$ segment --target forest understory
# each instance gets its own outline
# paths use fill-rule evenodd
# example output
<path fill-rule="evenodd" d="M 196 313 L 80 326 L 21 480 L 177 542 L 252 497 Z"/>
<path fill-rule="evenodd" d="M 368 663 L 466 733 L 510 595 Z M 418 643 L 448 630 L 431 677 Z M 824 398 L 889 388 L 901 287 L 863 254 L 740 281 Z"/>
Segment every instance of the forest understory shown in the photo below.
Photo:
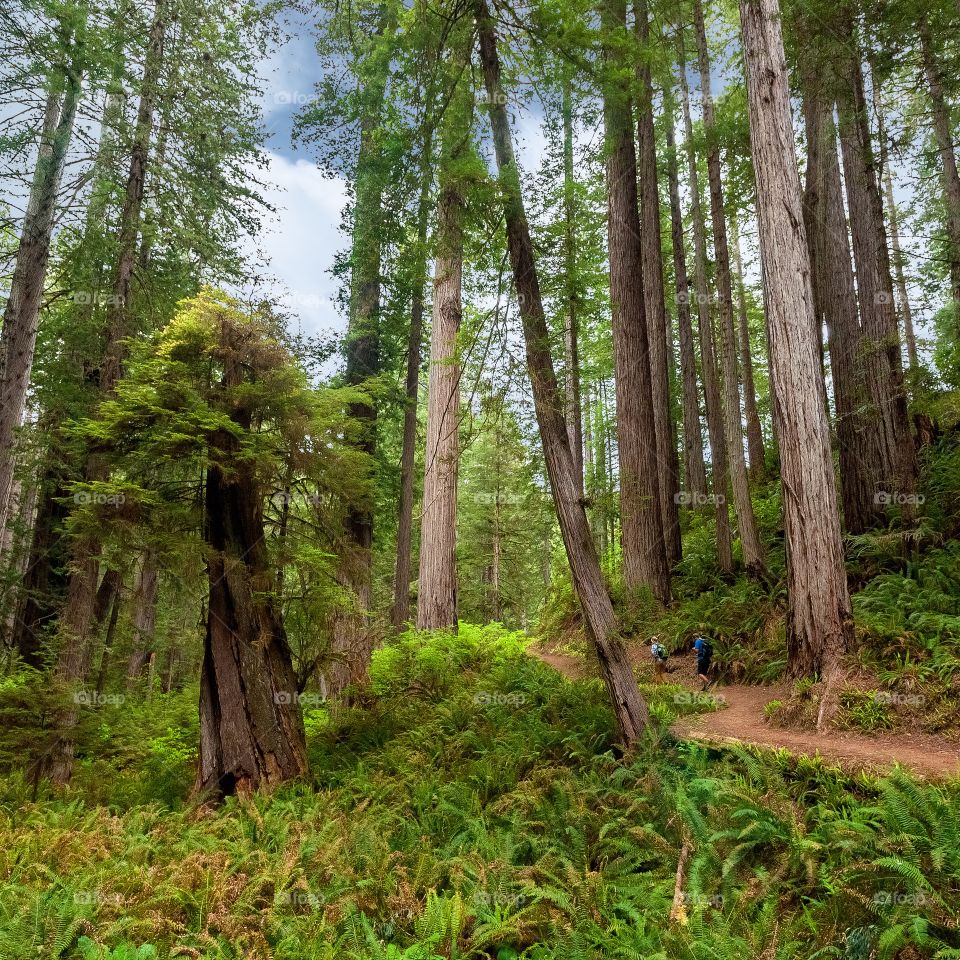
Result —
<path fill-rule="evenodd" d="M 0 0 L 0 960 L 960 960 L 960 7 L 957 0 L 504 0 Z"/>

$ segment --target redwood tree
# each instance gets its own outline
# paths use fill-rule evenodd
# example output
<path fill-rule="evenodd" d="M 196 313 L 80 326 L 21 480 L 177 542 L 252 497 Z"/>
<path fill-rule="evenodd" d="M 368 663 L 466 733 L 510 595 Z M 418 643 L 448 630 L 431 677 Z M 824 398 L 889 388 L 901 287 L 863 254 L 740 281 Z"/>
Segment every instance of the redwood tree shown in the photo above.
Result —
<path fill-rule="evenodd" d="M 484 77 L 507 234 L 508 251 L 520 307 L 527 364 L 549 481 L 576 592 L 583 610 L 587 631 L 596 652 L 622 740 L 628 747 L 640 737 L 650 723 L 647 706 L 639 690 L 625 649 L 619 637 L 616 617 L 603 578 L 577 482 L 574 462 L 567 436 L 562 392 L 556 377 L 530 233 L 525 211 L 504 96 L 495 28 L 485 0 L 473 0 L 478 29 L 480 58 Z"/>
<path fill-rule="evenodd" d="M 831 706 L 830 684 L 835 680 L 839 660 L 852 639 L 852 618 L 835 490 L 828 422 L 821 392 L 820 344 L 814 328 L 813 294 L 790 107 L 790 93 L 777 0 L 740 0 L 752 151 L 757 187 L 757 200 L 763 277 L 767 298 L 770 371 L 780 454 L 788 571 L 788 668 L 791 676 L 824 675 L 829 683 L 824 705 Z"/>
<path fill-rule="evenodd" d="M 738 382 L 737 341 L 734 324 L 730 260 L 719 149 L 715 131 L 715 115 L 711 83 L 711 73 L 702 0 L 694 0 L 694 23 L 698 54 L 704 127 L 707 138 L 707 167 L 715 263 L 721 351 L 723 417 L 731 485 L 745 564 L 751 574 L 761 576 L 765 574 L 765 560 L 751 501 L 743 442 L 743 432 Z"/>
<path fill-rule="evenodd" d="M 658 600 L 666 602 L 670 597 L 669 566 L 663 527 L 658 469 L 657 421 L 651 374 L 652 360 L 643 285 L 643 256 L 637 194 L 637 168 L 629 88 L 623 83 L 623 55 L 626 24 L 626 0 L 605 0 L 601 13 L 607 74 L 603 87 L 606 169 L 609 272 L 615 370 L 624 579 L 628 590 L 646 586 Z M 664 340 L 662 325 L 657 324 L 657 338 Z"/>

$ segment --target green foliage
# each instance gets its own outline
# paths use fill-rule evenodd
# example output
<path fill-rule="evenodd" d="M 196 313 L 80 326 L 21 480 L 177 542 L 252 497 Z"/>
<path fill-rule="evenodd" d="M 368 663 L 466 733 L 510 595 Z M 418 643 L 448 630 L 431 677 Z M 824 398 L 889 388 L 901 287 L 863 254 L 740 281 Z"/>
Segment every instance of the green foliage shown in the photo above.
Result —
<path fill-rule="evenodd" d="M 462 626 L 459 635 L 406 633 L 374 656 L 374 686 L 360 708 L 338 711 L 308 725 L 315 781 L 228 803 L 217 812 L 166 808 L 146 755 L 157 750 L 175 763 L 187 760 L 176 726 L 170 732 L 170 706 L 153 702 L 136 721 L 156 729 L 139 755 L 119 749 L 99 770 L 108 785 L 127 767 L 145 782 L 140 799 L 133 806 L 124 787 L 112 803 L 119 815 L 98 804 L 89 779 L 57 798 L 12 807 L 9 777 L 0 805 L 0 956 L 18 959 L 38 954 L 78 960 L 165 960 L 184 950 L 215 960 L 239 956 L 280 960 L 495 958 L 641 957 L 740 960 L 748 956 L 856 956 L 866 927 L 880 958 L 912 946 L 918 957 L 947 957 L 956 948 L 960 881 L 960 796 L 955 785 L 921 786 L 900 773 L 885 781 L 845 780 L 816 762 L 653 741 L 624 762 L 611 755 L 613 724 L 598 681 L 572 683 L 523 653 L 524 637 L 495 627 Z M 679 920 L 669 923 L 678 852 L 685 841 L 691 849 Z M 670 687 L 649 691 L 656 711 L 668 720 L 676 714 Z"/>

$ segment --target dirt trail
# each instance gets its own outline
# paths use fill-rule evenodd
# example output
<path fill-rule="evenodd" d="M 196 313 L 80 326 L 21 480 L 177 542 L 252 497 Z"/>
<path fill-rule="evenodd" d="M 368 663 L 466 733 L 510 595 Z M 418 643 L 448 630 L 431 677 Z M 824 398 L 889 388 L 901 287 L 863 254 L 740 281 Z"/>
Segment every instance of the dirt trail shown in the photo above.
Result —
<path fill-rule="evenodd" d="M 763 707 L 771 700 L 781 698 L 785 692 L 783 687 L 734 685 L 716 686 L 706 694 L 700 694 L 691 663 L 675 666 L 668 677 L 668 681 L 688 686 L 692 696 L 714 696 L 720 710 L 682 719 L 673 725 L 672 731 L 681 738 L 716 744 L 744 743 L 768 748 L 785 749 L 796 755 L 819 756 L 849 772 L 888 770 L 898 763 L 924 778 L 960 777 L 960 745 L 926 734 L 883 733 L 867 735 L 837 731 L 821 734 L 814 731 L 782 729 L 764 723 Z M 580 679 L 592 674 L 592 666 L 584 659 L 532 646 L 528 652 L 571 679 Z M 680 658 L 671 658 L 671 665 L 678 664 Z"/>

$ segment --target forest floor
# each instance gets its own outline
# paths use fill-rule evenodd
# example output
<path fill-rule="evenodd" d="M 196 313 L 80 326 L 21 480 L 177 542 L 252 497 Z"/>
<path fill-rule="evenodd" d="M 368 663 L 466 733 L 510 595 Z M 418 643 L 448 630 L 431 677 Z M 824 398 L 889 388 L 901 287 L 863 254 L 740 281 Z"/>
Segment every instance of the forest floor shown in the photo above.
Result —
<path fill-rule="evenodd" d="M 787 686 L 772 685 L 715 684 L 706 695 L 700 692 L 702 684 L 696 676 L 692 656 L 686 658 L 670 657 L 665 681 L 689 688 L 695 696 L 712 697 L 717 710 L 676 721 L 671 729 L 678 737 L 716 744 L 742 743 L 768 749 L 784 749 L 795 755 L 818 756 L 853 775 L 863 770 L 881 772 L 900 764 L 922 778 L 960 777 L 960 747 L 942 738 L 926 734 L 883 731 L 868 735 L 839 730 L 822 733 L 812 730 L 778 728 L 766 722 L 763 709 L 770 700 L 786 698 Z M 584 658 L 552 650 L 541 644 L 528 647 L 527 651 L 572 680 L 595 675 L 594 665 Z M 632 660 L 652 682 L 652 668 L 646 647 L 630 646 L 629 651 Z"/>

